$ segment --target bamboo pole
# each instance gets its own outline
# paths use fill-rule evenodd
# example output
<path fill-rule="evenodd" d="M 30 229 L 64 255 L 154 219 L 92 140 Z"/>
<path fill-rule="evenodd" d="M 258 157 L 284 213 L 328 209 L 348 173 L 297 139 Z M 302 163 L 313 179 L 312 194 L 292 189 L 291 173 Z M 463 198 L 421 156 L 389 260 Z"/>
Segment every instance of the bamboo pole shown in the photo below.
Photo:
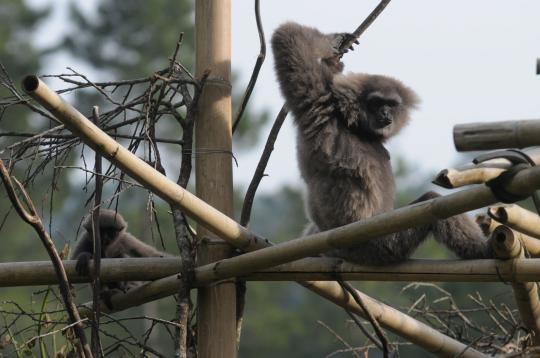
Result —
<path fill-rule="evenodd" d="M 517 230 L 513 230 L 513 236 L 520 241 L 523 246 L 526 250 L 526 253 L 531 257 L 540 257 L 540 240 L 525 234 Z M 489 237 L 497 227 L 498 227 L 504 224 L 499 221 L 486 215 L 477 215 L 476 221 L 482 230 L 485 236 Z M 528 281 L 539 281 L 535 278 Z M 491 207 L 487 212 L 491 211 Z"/>
<path fill-rule="evenodd" d="M 487 186 L 477 186 L 456 193 L 407 206 L 399 209 L 331 230 L 288 241 L 280 244 L 201 266 L 195 268 L 195 278 L 201 284 L 206 284 L 218 280 L 247 275 L 252 272 L 310 256 L 316 255 L 336 247 L 347 247 L 394 232 L 416 226 L 423 225 L 438 219 L 443 219 L 461 213 L 489 205 L 498 201 Z M 120 310 L 158 298 L 174 294 L 177 281 L 177 276 L 173 276 L 155 281 L 111 300 L 115 309 Z M 532 167 L 519 172 L 510 181 L 505 189 L 515 194 L 528 194 L 540 185 L 540 167 Z"/>
<path fill-rule="evenodd" d="M 353 245 L 379 236 L 486 206 L 498 202 L 487 186 L 478 186 L 446 196 L 415 204 L 338 228 L 294 240 L 212 264 L 213 270 L 196 269 L 209 281 L 241 275 L 245 275 L 250 272 L 288 262 L 307 256 L 318 254 L 332 248 Z M 259 238 L 220 212 L 172 182 L 121 146 L 63 100 L 40 80 L 33 76 L 28 76 L 23 82 L 25 90 L 48 109 L 87 144 L 102 154 L 144 185 L 169 202 L 182 208 L 197 221 L 215 232 L 219 236 L 240 249 L 252 250 L 269 245 L 268 241 Z M 522 170 L 512 179 L 505 189 L 514 194 L 521 195 L 529 194 L 540 186 L 540 166 Z"/>
<path fill-rule="evenodd" d="M 143 185 L 168 202 L 183 209 L 197 221 L 240 249 L 251 250 L 270 245 L 268 241 L 259 238 L 220 212 L 167 179 L 133 154 L 118 144 L 71 106 L 63 101 L 60 97 L 35 76 L 29 76 L 22 82 L 26 92 L 40 103 L 90 147 L 99 152 Z M 111 302 L 117 311 L 175 293 L 177 285 L 176 277 L 168 277 L 137 288 L 124 295 L 114 295 Z M 515 177 L 508 189 L 517 193 L 534 188 L 534 180 L 540 181 L 540 174 L 536 168 L 525 170 Z M 465 202 L 458 201 L 454 203 L 461 212 L 494 203 L 496 199 L 484 187 L 478 193 L 480 200 L 475 201 L 473 208 L 463 204 L 470 202 L 470 197 L 462 198 Z M 435 342 L 440 342 L 441 338 L 437 335 L 432 337 L 428 328 L 425 332 L 405 331 L 399 324 L 393 325 L 390 320 L 384 326 L 400 336 L 417 341 L 416 335 L 421 334 Z M 347 240 L 354 240 L 355 231 L 348 227 L 335 229 L 331 235 L 335 241 L 340 239 L 340 235 Z M 326 283 L 310 282 L 309 288 L 314 291 L 329 290 L 327 297 L 334 297 Z M 479 356 L 477 351 L 467 349 L 463 356 Z M 428 344 L 422 347 L 429 350 L 439 349 L 439 345 Z M 373 230 L 379 217 L 373 222 L 374 217 L 366 225 Z M 358 225 L 361 233 L 366 227 L 365 222 L 353 224 Z M 454 356 L 461 351 L 445 351 L 447 356 Z M 354 303 L 349 303 L 351 311 L 361 309 Z M 334 289 L 341 289 L 338 283 L 334 282 Z M 402 313 L 403 319 L 412 319 Z M 407 224 L 399 221 L 398 226 Z M 335 303 L 343 303 L 336 298 Z M 465 348 L 460 342 L 453 341 L 460 345 Z M 454 345 L 445 345 L 445 347 L 454 347 Z"/>
<path fill-rule="evenodd" d="M 500 223 L 495 220 L 494 220 L 486 214 L 479 214 L 475 216 L 475 221 L 478 226 L 479 226 L 483 233 L 486 237 L 489 237 L 496 227 L 501 225 Z"/>
<path fill-rule="evenodd" d="M 512 283 L 512 286 L 516 302 L 523 323 L 531 332 L 533 345 L 540 345 L 540 302 L 538 294 L 538 287 L 536 282 L 522 282 L 518 283 Z M 492 235 L 491 240 L 495 254 L 502 259 L 510 259 L 521 258 L 525 256 L 523 248 L 519 239 L 515 237 L 514 232 L 508 227 L 501 225 L 495 229 Z"/>
<path fill-rule="evenodd" d="M 171 205 L 178 207 L 200 224 L 206 227 L 220 237 L 226 237 L 237 247 L 245 250 L 264 247 L 268 245 L 268 241 L 259 237 L 240 225 L 232 219 L 172 181 L 114 140 L 69 104 L 62 100 L 60 96 L 34 75 L 24 77 L 22 84 L 24 90 L 33 98 L 48 110 L 87 145 L 101 154 L 106 159 L 119 167 L 124 172 Z"/>
<path fill-rule="evenodd" d="M 248 281 L 297 281 L 308 280 L 333 281 L 338 277 L 346 281 L 429 282 L 520 282 L 540 281 L 540 259 L 531 258 L 508 261 L 496 260 L 438 260 L 414 259 L 398 265 L 384 266 L 357 265 L 337 258 L 321 258 L 307 258 L 270 268 L 252 272 L 238 278 Z M 101 276 L 103 283 L 123 281 L 152 281 L 180 273 L 180 264 L 178 258 L 129 258 L 125 259 L 103 259 L 103 270 Z M 58 284 L 51 261 L 30 261 L 28 262 L 12 262 L 0 263 L 0 287 L 36 286 Z M 63 261 L 70 283 L 89 283 L 91 278 L 78 275 L 75 270 L 75 261 Z M 193 281 L 194 286 L 199 287 L 204 283 Z"/>
<path fill-rule="evenodd" d="M 472 348 L 466 346 L 462 343 L 449 337 L 430 327 L 390 307 L 358 291 L 356 291 L 365 305 L 380 325 L 387 328 L 391 327 L 398 328 L 402 335 L 413 343 L 418 345 L 440 357 L 487 357 L 487 356 Z M 344 308 L 353 312 L 365 318 L 363 310 L 358 306 L 351 295 L 343 291 L 340 285 L 335 282 L 325 282 L 319 281 L 313 282 L 308 281 L 300 283 L 305 287 L 339 305 Z"/>
<path fill-rule="evenodd" d="M 488 150 L 508 148 L 523 148 L 538 145 L 540 145 L 540 120 L 516 120 L 512 121 L 490 122 L 460 124 L 454 127 L 453 133 L 455 146 L 458 151 L 467 151 Z"/>
<path fill-rule="evenodd" d="M 176 274 L 180 271 L 181 262 L 178 257 L 165 257 L 161 258 L 136 258 L 102 259 L 101 266 L 100 276 L 102 283 L 125 281 L 150 281 Z M 58 284 L 51 261 L 31 261 L 29 262 L 10 262 L 0 263 L 0 287 L 9 287 Z M 75 269 L 76 260 L 62 261 L 68 278 L 70 283 L 86 283 L 91 281 L 90 276 L 82 276 L 77 273 Z M 93 262 L 89 261 L 89 267 L 91 271 L 93 268 Z M 141 267 L 146 268 L 141 271 Z"/>
<path fill-rule="evenodd" d="M 517 205 L 503 205 L 492 207 L 488 210 L 488 214 L 494 219 L 503 224 L 527 235 L 529 235 L 540 240 L 540 217 L 535 213 L 525 209 Z"/>
<path fill-rule="evenodd" d="M 196 74 L 198 78 L 207 70 L 211 71 L 198 103 L 198 116 L 195 122 L 195 134 L 196 152 L 203 153 L 205 149 L 210 148 L 221 153 L 196 156 L 196 195 L 229 217 L 233 215 L 232 162 L 231 158 L 232 146 L 232 129 L 230 69 L 231 65 L 231 19 L 230 0 L 197 0 L 195 8 L 196 62 Z M 202 287 L 198 289 L 197 338 L 198 357 L 204 358 L 215 357 L 231 358 L 237 355 L 236 338 L 236 287 L 233 280 L 220 282 L 208 287 Z M 206 264 L 230 257 L 232 253 L 231 246 L 202 225 L 197 228 L 199 243 L 197 260 L 199 264 Z"/>
<path fill-rule="evenodd" d="M 280 244 L 227 259 L 211 264 L 212 270 L 207 270 L 204 266 L 196 269 L 196 276 L 203 282 L 210 282 L 214 280 L 238 276 L 264 268 L 319 254 L 337 247 L 348 247 L 395 232 L 409 228 L 424 225 L 439 219 L 443 219 L 497 202 L 490 189 L 485 186 L 479 186 L 405 207 L 331 230 L 288 241 Z M 534 167 L 520 172 L 511 180 L 506 188 L 510 192 L 517 194 L 530 194 L 536 186 L 540 186 L 540 167 Z"/>
<path fill-rule="evenodd" d="M 473 184 L 480 184 L 496 177 L 513 165 L 509 160 L 502 158 L 496 158 L 477 164 L 470 163 L 456 168 L 447 168 L 438 173 L 433 182 L 435 184 L 450 189 Z M 523 150 L 537 165 L 540 165 L 540 147 L 535 147 L 533 148 L 527 148 Z"/>

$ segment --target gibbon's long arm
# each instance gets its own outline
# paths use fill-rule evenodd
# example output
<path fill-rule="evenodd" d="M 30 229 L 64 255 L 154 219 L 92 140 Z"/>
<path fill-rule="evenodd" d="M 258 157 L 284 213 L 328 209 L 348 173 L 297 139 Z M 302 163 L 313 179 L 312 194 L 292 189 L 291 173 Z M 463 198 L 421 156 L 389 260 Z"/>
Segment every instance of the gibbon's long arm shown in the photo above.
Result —
<path fill-rule="evenodd" d="M 145 243 L 139 240 L 128 232 L 124 232 L 119 234 L 118 238 L 109 244 L 105 252 L 105 257 L 109 258 L 122 257 L 162 257 L 169 255 L 158 250 L 152 246 Z"/>
<path fill-rule="evenodd" d="M 341 74 L 342 68 L 334 43 L 340 34 L 325 35 L 313 28 L 293 23 L 286 23 L 278 28 L 272 38 L 276 72 L 282 92 L 294 114 L 298 132 L 297 141 L 299 169 L 307 186 L 307 213 L 311 223 L 304 233 L 313 233 L 341 226 L 391 210 L 394 206 L 394 180 L 389 155 L 384 146 L 385 141 L 398 133 L 409 122 L 409 112 L 417 106 L 418 98 L 414 91 L 398 80 L 387 76 L 356 73 Z M 467 215 L 459 215 L 443 220 L 436 220 L 430 224 L 377 238 L 352 248 L 331 250 L 327 255 L 339 257 L 361 264 L 388 264 L 405 261 L 425 239 L 431 231 L 437 240 L 445 245 L 463 259 L 491 257 L 492 253 L 489 245 L 479 229 Z M 430 191 L 416 201 L 429 199 L 439 195 Z"/>
<path fill-rule="evenodd" d="M 341 70 L 337 53 L 333 46 L 331 36 L 324 35 L 316 29 L 289 22 L 280 26 L 275 32 L 272 38 L 272 45 L 275 61 L 275 68 L 282 92 L 290 108 L 297 117 L 308 111 L 312 111 L 317 106 L 316 102 L 330 94 L 330 84 L 335 73 Z"/>

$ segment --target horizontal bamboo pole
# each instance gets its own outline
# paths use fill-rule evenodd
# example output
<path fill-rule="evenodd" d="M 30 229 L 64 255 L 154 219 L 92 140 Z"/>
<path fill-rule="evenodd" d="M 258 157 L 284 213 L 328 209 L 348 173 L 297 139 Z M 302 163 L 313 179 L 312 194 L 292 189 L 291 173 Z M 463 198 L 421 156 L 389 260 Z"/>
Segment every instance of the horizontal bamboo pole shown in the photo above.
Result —
<path fill-rule="evenodd" d="M 225 237 L 238 248 L 245 250 L 257 249 L 269 245 L 268 241 L 259 237 L 216 209 L 170 180 L 165 176 L 157 171 L 144 161 L 125 148 L 100 129 L 68 103 L 62 100 L 58 94 L 50 89 L 38 78 L 32 75 L 24 78 L 22 84 L 25 91 L 48 110 L 86 144 L 112 162 L 138 182 L 170 204 L 180 208 L 196 221 L 221 237 Z"/>
<path fill-rule="evenodd" d="M 218 279 L 239 276 L 261 269 L 296 260 L 304 257 L 316 255 L 334 248 L 347 247 L 380 237 L 386 234 L 422 225 L 468 211 L 480 208 L 498 202 L 488 186 L 477 186 L 459 192 L 404 207 L 331 230 L 288 241 L 274 246 L 241 255 L 197 268 L 196 275 L 200 282 L 211 282 Z M 512 178 L 506 188 L 509 192 L 520 195 L 530 194 L 534 190 L 540 186 L 540 167 L 534 167 L 529 169 L 525 169 Z"/>
<path fill-rule="evenodd" d="M 503 205 L 492 207 L 488 210 L 488 214 L 494 219 L 501 223 L 518 231 L 531 236 L 540 240 L 540 217 L 535 213 L 525 209 L 517 205 Z"/>
<path fill-rule="evenodd" d="M 336 277 L 347 281 L 428 282 L 520 282 L 540 281 L 540 259 L 490 260 L 440 260 L 414 259 L 398 265 L 386 266 L 378 266 L 358 265 L 335 258 L 307 258 L 270 268 L 253 272 L 238 279 L 249 281 L 300 281 L 304 280 L 335 281 Z M 102 259 L 103 267 L 101 278 L 103 282 L 134 281 L 150 281 L 180 273 L 180 258 L 128 258 L 126 259 Z M 18 262 L 0 263 L 0 287 L 34 286 L 58 284 L 50 261 L 30 261 L 28 262 Z M 63 261 L 70 283 L 89 283 L 91 278 L 78 275 L 75 270 L 75 261 Z M 193 286 L 199 286 L 203 284 L 195 281 Z M 141 267 L 149 268 L 141 271 Z"/>
<path fill-rule="evenodd" d="M 345 247 L 387 234 L 415 226 L 426 224 L 435 220 L 445 218 L 492 204 L 498 201 L 487 186 L 478 186 L 445 196 L 414 204 L 383 214 L 331 230 L 288 241 L 280 244 L 195 268 L 195 278 L 199 284 L 208 284 L 216 280 L 240 276 L 245 276 L 252 272 L 321 253 L 335 247 Z M 112 298 L 114 310 L 120 310 L 159 298 L 174 294 L 178 281 L 177 276 L 160 279 L 121 295 Z M 536 186 L 540 186 L 540 166 L 520 171 L 509 183 L 506 189 L 515 194 L 523 194 L 532 192 Z"/>
<path fill-rule="evenodd" d="M 179 257 L 164 257 L 162 258 L 132 258 L 110 259 L 102 259 L 101 263 L 100 278 L 103 283 L 123 281 L 150 281 L 176 274 L 180 271 L 181 262 Z M 10 262 L 0 263 L 0 287 L 8 287 L 42 285 L 58 284 L 51 261 L 30 261 L 28 262 Z M 82 283 L 91 282 L 90 276 L 84 276 L 78 275 L 75 269 L 76 260 L 67 260 L 63 262 L 70 283 Z M 90 271 L 92 273 L 93 261 L 89 261 Z M 146 268 L 141 271 L 141 267 Z"/>
<path fill-rule="evenodd" d="M 455 168 L 447 168 L 438 173 L 433 182 L 435 184 L 450 189 L 473 184 L 481 184 L 496 177 L 513 165 L 509 160 L 501 158 L 496 158 L 477 164 L 471 163 Z M 535 147 L 533 148 L 527 148 L 523 150 L 537 165 L 540 165 L 540 147 Z"/>
<path fill-rule="evenodd" d="M 35 76 L 28 76 L 23 82 L 23 86 L 30 95 L 48 109 L 84 142 L 162 198 L 173 205 L 178 205 L 197 221 L 233 245 L 244 250 L 251 250 L 270 245 L 268 241 L 259 238 L 232 220 L 172 182 L 121 146 L 94 125 L 75 109 L 66 103 Z M 454 356 L 463 351 L 462 357 L 471 357 L 482 356 L 478 351 L 468 348 L 461 343 L 435 331 L 424 324 L 404 314 L 394 311 L 398 318 L 381 321 L 381 325 L 399 335 L 418 344 L 428 350 L 444 356 Z M 176 276 L 171 276 L 142 286 L 122 295 L 112 296 L 112 302 L 117 311 L 147 302 L 172 294 L 176 291 Z M 326 297 L 338 304 L 345 304 L 333 293 L 342 288 L 338 283 L 310 282 L 308 287 L 319 294 L 326 292 Z M 401 321 L 411 321 L 419 330 L 404 330 Z M 356 312 L 361 311 L 360 306 L 353 302 L 348 301 L 345 307 Z M 521 172 L 519 177 L 526 178 L 529 174 L 535 179 L 540 173 Z M 280 261 L 273 264 L 263 261 L 262 268 L 285 262 Z M 340 228 L 333 237 L 339 239 Z M 347 240 L 353 239 L 344 235 Z M 398 226 L 407 224 L 400 222 Z M 489 200 L 494 200 L 490 194 Z M 351 233 L 346 229 L 346 233 Z"/>
<path fill-rule="evenodd" d="M 508 148 L 523 148 L 538 145 L 540 145 L 540 120 L 517 120 L 513 121 L 487 122 L 461 124 L 454 126 L 453 134 L 455 147 L 459 151 L 469 151 L 488 150 Z"/>
<path fill-rule="evenodd" d="M 538 287 L 536 282 L 513 282 L 512 286 L 516 302 L 522 322 L 532 333 L 532 341 L 534 345 L 540 345 L 540 300 L 538 294 Z M 522 258 L 526 255 L 519 239 L 513 234 L 516 232 L 505 226 L 501 225 L 495 229 L 491 237 L 491 241 L 495 254 L 502 259 L 511 259 Z"/>
<path fill-rule="evenodd" d="M 416 259 L 410 260 L 401 264 L 388 266 L 378 266 L 356 265 L 342 260 L 331 258 L 307 258 L 264 270 L 254 272 L 240 278 L 250 281 L 287 281 L 294 280 L 298 281 L 307 280 L 332 281 L 337 277 L 349 281 L 422 282 L 517 282 L 540 281 L 540 259 L 521 259 L 512 261 L 492 260 L 438 260 Z"/>

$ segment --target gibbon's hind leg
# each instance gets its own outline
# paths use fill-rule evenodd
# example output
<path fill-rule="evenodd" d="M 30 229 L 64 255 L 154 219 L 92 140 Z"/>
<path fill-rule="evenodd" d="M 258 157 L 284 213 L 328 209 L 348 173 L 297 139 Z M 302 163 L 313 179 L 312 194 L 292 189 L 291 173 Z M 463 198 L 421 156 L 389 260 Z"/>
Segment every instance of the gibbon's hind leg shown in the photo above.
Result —
<path fill-rule="evenodd" d="M 425 226 L 412 228 L 395 233 L 371 239 L 364 243 L 348 248 L 334 249 L 325 254 L 325 256 L 338 257 L 357 264 L 374 265 L 385 265 L 398 263 L 406 261 L 427 237 L 431 230 L 431 224 Z"/>
<path fill-rule="evenodd" d="M 447 247 L 459 257 L 463 259 L 477 259 L 492 258 L 495 256 L 489 241 L 484 235 L 478 225 L 466 214 L 462 214 L 438 221 L 434 224 L 433 231 L 435 239 L 443 244 Z"/>
<path fill-rule="evenodd" d="M 359 264 L 374 265 L 383 265 L 399 263 L 407 260 L 420 245 L 424 242 L 428 235 L 434 228 L 434 224 L 429 224 L 418 227 L 410 228 L 399 232 L 386 235 L 382 237 L 374 238 L 364 243 L 354 246 L 350 248 L 336 249 L 329 251 L 325 256 L 339 257 L 351 262 Z M 413 204 L 431 199 L 441 195 L 434 192 L 427 192 L 411 203 Z"/>
<path fill-rule="evenodd" d="M 494 256 L 490 243 L 483 233 L 479 225 L 474 222 L 467 214 L 459 214 L 448 218 L 435 221 L 432 226 L 432 229 L 435 240 L 443 244 L 460 258 L 465 259 L 474 259 L 493 258 Z M 440 197 L 441 195 L 435 192 L 431 191 L 425 194 L 414 202 L 417 202 Z"/>

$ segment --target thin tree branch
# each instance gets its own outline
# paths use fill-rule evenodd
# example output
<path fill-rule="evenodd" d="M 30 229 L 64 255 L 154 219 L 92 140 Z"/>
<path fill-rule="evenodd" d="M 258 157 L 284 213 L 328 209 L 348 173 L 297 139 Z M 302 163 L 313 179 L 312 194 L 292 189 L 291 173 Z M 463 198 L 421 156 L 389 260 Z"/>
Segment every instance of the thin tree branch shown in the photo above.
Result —
<path fill-rule="evenodd" d="M 283 105 L 271 129 L 262 154 L 252 179 L 246 192 L 242 209 L 240 223 L 243 226 L 247 227 L 249 223 L 254 199 L 258 187 L 264 175 L 264 172 L 266 168 L 272 152 L 274 148 L 274 145 L 280 130 L 288 113 L 287 105 Z"/>
<path fill-rule="evenodd" d="M 330 327 L 322 321 L 321 320 L 317 320 L 317 324 L 318 323 L 325 328 L 333 335 L 334 335 L 336 339 L 340 341 L 348 350 L 350 350 L 353 355 L 358 358 L 362 358 L 361 357 L 357 351 L 344 339 L 336 332 Z"/>
<path fill-rule="evenodd" d="M 92 273 L 93 313 L 93 320 L 91 341 L 92 351 L 95 357 L 100 357 L 102 351 L 100 339 L 99 335 L 100 307 L 101 281 L 100 277 L 101 267 L 101 255 L 102 251 L 100 227 L 100 207 L 101 203 L 103 182 L 102 171 L 102 157 L 99 152 L 95 152 L 95 161 L 94 170 L 96 174 L 95 177 L 94 206 L 92 214 L 93 238 L 93 257 L 94 265 Z M 93 119 L 96 126 L 100 125 L 99 110 L 98 106 L 93 106 Z"/>
<path fill-rule="evenodd" d="M 249 186 L 244 199 L 240 222 L 243 226 L 247 226 L 249 224 L 252 206 L 256 192 L 264 174 L 267 165 L 280 129 L 288 113 L 288 109 L 285 103 L 281 109 L 275 120 L 257 167 Z M 350 39 L 349 39 L 340 45 L 340 53 L 343 54 L 358 39 L 382 12 L 391 0 L 382 0 L 379 4 L 353 33 Z"/>
<path fill-rule="evenodd" d="M 383 11 L 390 2 L 392 0 L 382 0 L 372 12 L 366 18 L 358 27 L 352 34 L 353 36 L 349 39 L 340 45 L 340 50 L 341 54 L 342 54 L 355 43 L 355 42 L 372 24 Z"/>
<path fill-rule="evenodd" d="M 393 349 L 391 350 L 386 336 L 382 330 L 378 322 L 373 315 L 356 291 L 348 282 L 338 281 L 342 288 L 351 295 L 357 304 L 361 307 L 379 339 L 379 342 L 373 339 L 373 337 L 370 338 L 376 345 L 381 346 L 382 344 L 383 355 L 385 358 L 389 358 L 389 354 Z M 346 313 L 350 313 L 348 309 Z"/>
<path fill-rule="evenodd" d="M 195 252 L 193 242 L 190 238 L 190 234 L 189 225 L 185 216 L 181 210 L 175 206 L 171 206 L 176 239 L 182 260 L 181 269 L 181 278 L 178 287 L 176 310 L 176 316 L 178 320 L 178 325 L 176 328 L 175 343 L 175 356 L 178 358 L 187 358 L 189 349 L 193 342 L 189 339 L 190 335 L 190 312 L 192 308 L 192 304 L 190 298 L 190 290 L 193 284 L 195 261 Z M 202 90 L 210 72 L 206 70 L 201 78 L 192 98 L 187 91 L 185 91 L 184 98 L 188 106 L 187 113 L 184 121 L 179 124 L 183 127 L 182 140 L 185 144 L 182 149 L 182 155 L 180 171 L 177 184 L 184 188 L 188 185 L 191 175 L 192 167 L 193 134 L 197 113 L 198 103 Z"/>
<path fill-rule="evenodd" d="M 28 210 L 26 210 L 17 195 L 10 175 L 2 160 L 0 158 L 0 175 L 10 200 L 20 217 L 26 222 L 32 226 L 39 236 L 49 255 L 54 266 L 59 282 L 60 291 L 63 299 L 65 308 L 68 314 L 70 322 L 74 325 L 74 332 L 77 339 L 76 346 L 80 356 L 87 358 L 93 358 L 92 353 L 88 344 L 86 338 L 79 313 L 73 301 L 69 282 L 61 259 L 50 236 L 45 230 L 43 223 L 37 212 L 33 203 L 29 195 L 24 188 L 16 178 L 13 179 L 23 197 Z"/>
<path fill-rule="evenodd" d="M 266 55 L 266 48 L 265 37 L 260 14 L 260 0 L 255 0 L 255 15 L 256 21 L 260 44 L 260 51 L 257 58 L 251 77 L 237 112 L 234 123 L 232 127 L 232 132 L 235 132 L 241 120 L 243 114 L 246 108 L 253 90 L 257 81 L 260 70 L 264 62 Z"/>

